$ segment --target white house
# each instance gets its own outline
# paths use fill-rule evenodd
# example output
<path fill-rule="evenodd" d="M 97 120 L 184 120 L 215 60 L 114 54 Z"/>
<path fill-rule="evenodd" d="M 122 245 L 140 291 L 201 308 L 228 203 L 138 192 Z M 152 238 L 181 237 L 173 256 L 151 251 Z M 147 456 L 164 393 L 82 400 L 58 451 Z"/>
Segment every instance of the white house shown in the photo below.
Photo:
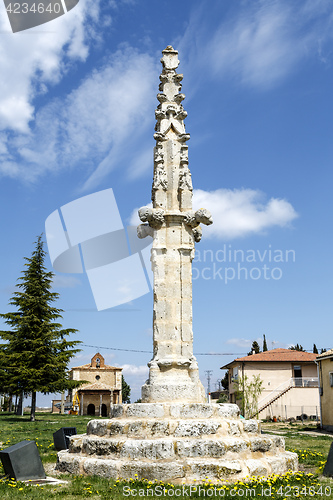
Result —
<path fill-rule="evenodd" d="M 220 369 L 229 369 L 229 402 L 236 402 L 237 386 L 234 382 L 240 377 L 247 376 L 250 381 L 254 375 L 260 375 L 263 390 L 259 398 L 258 408 L 260 418 L 267 418 L 280 417 L 284 419 L 303 415 L 314 418 L 319 414 L 319 400 L 317 367 L 315 361 L 317 354 L 287 349 L 279 348 L 235 359 Z"/>

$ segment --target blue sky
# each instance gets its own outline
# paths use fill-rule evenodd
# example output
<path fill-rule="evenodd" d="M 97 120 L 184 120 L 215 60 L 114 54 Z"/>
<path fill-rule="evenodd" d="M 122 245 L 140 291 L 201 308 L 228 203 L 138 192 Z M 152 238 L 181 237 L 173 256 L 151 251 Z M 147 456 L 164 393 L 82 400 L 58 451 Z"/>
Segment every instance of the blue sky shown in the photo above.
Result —
<path fill-rule="evenodd" d="M 136 222 L 136 209 L 150 202 L 154 122 L 161 52 L 170 43 L 179 51 L 179 72 L 183 73 L 184 108 L 189 112 L 184 124 L 190 135 L 189 156 L 194 188 L 194 208 L 206 207 L 213 213 L 214 225 L 205 229 L 194 264 L 193 299 L 194 350 L 198 355 L 201 379 L 206 387 L 205 370 L 212 370 L 212 389 L 223 374 L 219 367 L 248 351 L 252 342 L 266 336 L 269 347 L 285 347 L 297 342 L 310 351 L 313 346 L 331 348 L 332 281 L 332 229 L 333 7 L 330 0 L 255 0 L 167 1 L 109 0 L 81 0 L 73 10 L 50 23 L 16 34 L 11 33 L 4 5 L 0 5 L 0 172 L 2 245 L 0 311 L 8 312 L 8 303 L 23 268 L 23 257 L 31 255 L 37 235 L 43 232 L 46 218 L 56 209 L 80 197 L 112 187 L 124 225 Z M 61 295 L 58 305 L 64 310 L 62 325 L 80 330 L 76 337 L 85 344 L 72 365 L 86 364 L 98 349 L 89 346 L 98 346 L 107 363 L 124 367 L 124 376 L 132 387 L 132 400 L 139 398 L 152 348 L 152 297 L 150 293 L 125 305 L 97 312 L 86 274 L 56 274 L 54 287 Z M 38 404 L 47 406 L 52 396 L 39 396 Z"/>

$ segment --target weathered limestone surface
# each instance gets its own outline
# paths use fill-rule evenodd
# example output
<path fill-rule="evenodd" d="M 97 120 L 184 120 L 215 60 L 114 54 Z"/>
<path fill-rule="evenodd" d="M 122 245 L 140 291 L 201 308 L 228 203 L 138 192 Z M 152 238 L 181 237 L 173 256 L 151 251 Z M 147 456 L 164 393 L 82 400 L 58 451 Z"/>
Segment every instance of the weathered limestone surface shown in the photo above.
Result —
<path fill-rule="evenodd" d="M 153 236 L 153 245 L 151 259 L 154 276 L 153 349 L 153 357 L 149 364 L 149 378 L 142 388 L 142 402 L 205 402 L 204 389 L 200 381 L 197 362 L 193 354 L 192 311 L 192 262 L 194 255 L 194 242 L 201 239 L 200 223 L 209 225 L 213 222 L 208 210 L 201 209 L 196 212 L 192 211 L 192 184 L 191 175 L 188 165 L 188 147 L 185 142 L 191 137 L 185 132 L 184 119 L 187 115 L 182 105 L 184 94 L 180 94 L 182 75 L 175 73 L 179 63 L 177 52 L 169 45 L 163 52 L 162 62 L 163 68 L 160 78 L 160 92 L 157 96 L 159 103 L 155 113 L 157 120 L 154 137 L 156 141 L 154 152 L 154 176 L 152 190 L 153 208 L 144 207 L 139 210 L 139 216 L 143 224 L 138 229 L 138 237 L 145 237 L 150 232 Z"/>
<path fill-rule="evenodd" d="M 200 241 L 202 232 L 199 224 L 212 224 L 211 214 L 206 209 L 192 210 L 192 183 L 188 163 L 188 138 L 183 121 L 187 114 L 181 103 L 185 96 L 180 92 L 182 76 L 175 72 L 179 62 L 177 52 L 169 45 L 163 52 L 158 100 L 154 158 L 154 177 L 152 191 L 153 208 L 144 207 L 139 210 L 139 216 L 143 224 L 138 227 L 138 237 L 154 236 L 151 259 L 154 276 L 153 346 L 153 357 L 149 364 L 149 378 L 142 388 L 142 404 L 112 405 L 110 420 L 91 420 L 87 427 L 87 434 L 71 437 L 70 450 L 58 452 L 57 469 L 77 474 L 95 474 L 112 478 L 130 478 L 137 474 L 139 478 L 186 483 L 203 480 L 207 477 L 212 481 L 282 472 L 297 468 L 297 454 L 286 452 L 282 437 L 261 435 L 257 420 L 240 420 L 238 406 L 231 404 L 206 404 L 203 386 L 200 381 L 197 362 L 193 354 L 192 309 L 192 260 L 194 256 L 194 243 Z"/>
<path fill-rule="evenodd" d="M 94 474 L 114 478 L 129 478 L 137 474 L 141 478 L 187 483 L 202 480 L 207 477 L 212 481 L 230 478 L 236 479 L 251 475 L 267 475 L 297 468 L 297 454 L 285 452 L 284 441 L 280 436 L 261 435 L 258 421 L 240 419 L 238 405 L 228 404 L 185 404 L 173 403 L 155 404 L 143 404 L 117 405 L 113 406 L 114 418 L 107 420 L 93 420 L 88 423 L 87 434 L 71 436 L 69 451 L 63 451 L 58 454 L 58 469 L 78 474 Z"/>

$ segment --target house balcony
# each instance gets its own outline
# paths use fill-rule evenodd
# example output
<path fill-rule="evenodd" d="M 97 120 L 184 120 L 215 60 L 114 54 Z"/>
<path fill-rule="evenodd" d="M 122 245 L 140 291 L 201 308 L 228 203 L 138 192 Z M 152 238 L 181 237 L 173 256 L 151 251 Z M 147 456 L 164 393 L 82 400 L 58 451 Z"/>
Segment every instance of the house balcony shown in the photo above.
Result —
<path fill-rule="evenodd" d="M 294 387 L 305 387 L 318 388 L 319 384 L 319 381 L 317 377 L 310 378 L 306 377 L 301 377 L 303 378 L 292 378 L 291 381 L 291 386 Z"/>

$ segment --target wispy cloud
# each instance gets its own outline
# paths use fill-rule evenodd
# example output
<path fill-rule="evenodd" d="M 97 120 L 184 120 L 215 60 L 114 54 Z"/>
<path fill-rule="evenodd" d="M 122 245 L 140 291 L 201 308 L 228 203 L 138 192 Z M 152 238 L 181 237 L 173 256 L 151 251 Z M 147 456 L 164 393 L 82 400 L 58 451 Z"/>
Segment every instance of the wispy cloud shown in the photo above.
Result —
<path fill-rule="evenodd" d="M 257 190 L 249 189 L 220 189 L 210 192 L 199 190 L 194 190 L 194 194 L 193 205 L 195 209 L 202 207 L 206 208 L 212 212 L 214 223 L 205 234 L 205 237 L 212 238 L 232 239 L 247 236 L 253 234 L 260 234 L 275 226 L 282 227 L 289 226 L 294 219 L 298 216 L 292 205 L 287 201 L 283 199 L 272 198 L 266 201 L 263 193 Z"/>
<path fill-rule="evenodd" d="M 316 55 L 322 60 L 320 51 L 327 41 L 332 39 L 331 23 L 333 16 L 332 3 L 326 0 L 311 0 L 290 2 L 286 0 L 253 0 L 243 2 L 234 9 L 230 9 L 226 15 L 221 15 L 221 22 L 212 29 L 209 17 L 211 14 L 202 3 L 201 8 L 193 13 L 187 29 L 179 43 L 182 50 L 188 54 L 188 65 L 197 76 L 227 79 L 231 78 L 240 84 L 258 88 L 268 88 L 277 84 L 297 69 L 306 57 Z"/>
<path fill-rule="evenodd" d="M 268 200 L 264 193 L 260 191 L 251 189 L 221 189 L 213 191 L 207 191 L 196 189 L 193 192 L 193 209 L 206 208 L 212 213 L 214 223 L 205 234 L 205 238 L 219 238 L 226 240 L 248 236 L 254 234 L 261 234 L 274 227 L 290 227 L 291 223 L 299 216 L 291 204 L 285 199 L 272 198 Z M 129 218 L 129 224 L 134 226 L 142 223 L 138 216 L 138 206 L 132 212 Z M 151 202 L 146 206 L 152 206 Z"/>
<path fill-rule="evenodd" d="M 149 371 L 147 365 L 141 365 L 123 364 L 125 365 L 120 365 L 123 369 L 122 373 L 126 381 L 131 387 L 131 402 L 134 402 L 136 399 L 141 398 L 141 388 L 148 376 Z"/>
<path fill-rule="evenodd" d="M 251 346 L 252 342 L 252 340 L 243 338 L 231 338 L 226 341 L 226 344 L 233 345 L 238 346 L 236 347 L 248 348 Z"/>
<path fill-rule="evenodd" d="M 92 40 L 99 41 L 103 36 L 103 24 L 111 24 L 110 15 L 101 15 L 98 1 L 81 0 L 78 6 L 66 15 L 51 22 L 43 33 L 40 26 L 28 36 L 22 32 L 6 39 L 5 50 L 0 50 L 0 65 L 5 76 L 0 83 L 0 157 L 0 175 L 32 182 L 49 172 L 79 167 L 84 173 L 81 190 L 95 189 L 115 168 L 126 165 L 127 177 L 132 180 L 146 174 L 152 164 L 150 144 L 142 140 L 149 128 L 153 128 L 153 110 L 156 105 L 155 97 L 157 77 L 161 67 L 155 58 L 147 52 L 123 45 L 105 61 L 103 65 L 86 76 L 68 96 L 53 100 L 43 107 L 35 109 L 36 97 L 49 91 L 51 87 L 59 83 L 77 62 L 85 61 L 89 53 Z M 203 9 L 192 16 L 184 35 L 178 39 L 177 45 L 182 55 L 182 68 L 193 81 L 192 92 L 205 80 L 231 78 L 240 84 L 258 88 L 266 88 L 276 84 L 292 73 L 307 56 L 316 54 L 321 61 L 327 60 L 324 44 L 333 37 L 330 26 L 333 16 L 332 2 L 325 0 L 311 0 L 290 2 L 286 0 L 250 0 L 215 18 L 212 29 L 209 16 L 214 14 L 214 9 Z M 10 29 L 4 9 L 0 16 L 0 31 Z M 109 8 L 119 8 L 119 4 L 111 1 Z M 216 1 L 213 5 L 218 9 L 220 4 Z"/>
<path fill-rule="evenodd" d="M 57 99 L 39 110 L 29 133 L 11 136 L 3 146 L 2 162 L 0 166 L 0 172 L 4 175 L 10 175 L 30 182 L 49 171 L 58 171 L 63 168 L 85 167 L 90 174 L 82 186 L 83 190 L 95 188 L 120 161 L 129 156 L 139 141 L 141 135 L 152 117 L 148 110 L 154 98 L 154 81 L 156 62 L 148 55 L 140 53 L 130 47 L 122 47 L 98 70 L 93 71 L 64 101 Z M 134 168 L 142 168 L 140 163 Z"/>
<path fill-rule="evenodd" d="M 148 375 L 148 371 L 149 373 L 148 367 L 145 365 L 140 365 L 140 366 L 129 364 L 125 364 L 121 366 L 123 370 L 123 374 L 124 376 L 135 375 L 141 377 L 149 376 Z"/>
<path fill-rule="evenodd" d="M 9 20 L 3 7 L 0 11 L 0 25 L 1 39 L 0 64 L 2 75 L 0 82 L 0 129 L 9 129 L 25 133 L 29 133 L 29 123 L 34 119 L 34 106 L 33 102 L 36 96 L 46 93 L 49 87 L 59 82 L 75 62 L 85 60 L 89 52 L 89 40 L 95 36 L 95 29 L 99 16 L 99 1 L 87 0 L 81 0 L 79 5 L 69 13 L 54 20 L 46 26 L 33 28 L 27 32 L 18 33 L 10 37 L 6 32 L 10 32 Z M 89 30 L 84 29 L 87 22 L 90 26 Z"/>

